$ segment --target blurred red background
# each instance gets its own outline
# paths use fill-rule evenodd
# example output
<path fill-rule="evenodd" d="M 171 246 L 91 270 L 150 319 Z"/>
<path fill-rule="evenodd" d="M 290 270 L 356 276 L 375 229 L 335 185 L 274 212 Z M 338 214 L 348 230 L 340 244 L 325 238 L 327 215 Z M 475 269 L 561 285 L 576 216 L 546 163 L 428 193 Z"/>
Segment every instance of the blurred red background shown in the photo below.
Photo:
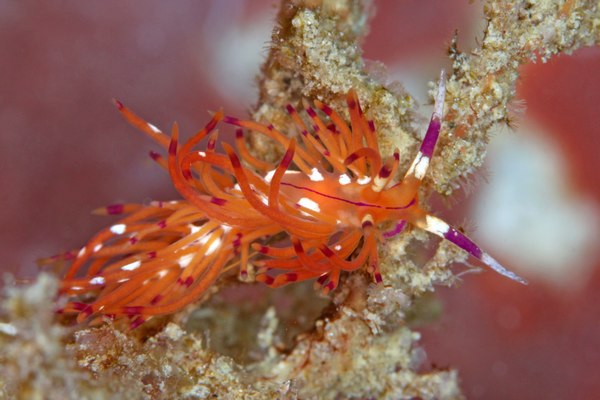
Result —
<path fill-rule="evenodd" d="M 146 155 L 154 145 L 121 120 L 110 99 L 117 98 L 165 131 L 175 119 L 186 133 L 205 124 L 208 110 L 224 107 L 229 114 L 240 115 L 255 101 L 253 77 L 266 50 L 276 8 L 273 1 L 162 1 L 46 2 L 4 0 L 0 2 L 0 48 L 4 49 L 0 70 L 0 224 L 1 271 L 10 271 L 21 277 L 36 276 L 35 259 L 79 246 L 108 220 L 89 215 L 92 208 L 117 202 L 144 202 L 177 197 L 166 176 Z M 458 367 L 467 397 L 491 399 L 592 399 L 600 395 L 600 384 L 594 378 L 600 364 L 600 262 L 595 260 L 595 267 L 584 283 L 569 291 L 519 269 L 532 282 L 525 288 L 492 274 L 468 275 L 460 287 L 438 290 L 445 309 L 440 320 L 423 329 L 423 344 L 429 355 L 428 366 Z M 564 153 L 573 189 L 593 199 L 596 205 L 600 200 L 598 153 L 600 133 L 597 121 L 600 86 L 600 51 L 596 48 L 577 51 L 574 55 L 557 57 L 548 63 L 525 66 L 518 94 L 528 102 L 525 118 L 542 122 Z M 446 64 L 445 49 L 456 29 L 460 30 L 460 48 L 469 49 L 482 29 L 480 6 L 461 1 L 377 1 L 378 12 L 364 45 L 366 58 L 386 63 L 390 79 L 400 79 L 413 94 L 426 98 L 426 83 Z M 469 209 L 454 208 L 451 219 L 469 215 Z M 555 227 L 569 236 L 569 225 Z"/>

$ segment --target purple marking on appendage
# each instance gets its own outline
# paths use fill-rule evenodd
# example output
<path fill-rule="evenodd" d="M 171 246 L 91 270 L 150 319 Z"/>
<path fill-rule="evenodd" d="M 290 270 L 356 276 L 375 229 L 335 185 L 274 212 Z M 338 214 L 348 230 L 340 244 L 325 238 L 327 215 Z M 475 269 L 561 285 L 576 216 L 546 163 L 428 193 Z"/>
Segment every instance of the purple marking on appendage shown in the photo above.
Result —
<path fill-rule="evenodd" d="M 266 246 L 261 246 L 259 250 L 260 253 L 263 254 L 268 254 L 269 250 L 270 249 Z"/>
<path fill-rule="evenodd" d="M 244 134 L 243 135 L 243 130 L 241 129 L 236 129 L 235 134 L 236 134 L 236 138 L 243 138 Z"/>
<path fill-rule="evenodd" d="M 163 296 L 161 294 L 157 294 L 151 301 L 150 303 L 151 305 L 155 305 L 163 299 Z"/>
<path fill-rule="evenodd" d="M 301 134 L 306 137 L 308 134 L 309 133 L 305 130 L 303 130 L 302 129 Z"/>
<path fill-rule="evenodd" d="M 290 104 L 286 104 L 286 111 L 290 114 L 291 114 L 296 112 L 295 108 Z"/>
<path fill-rule="evenodd" d="M 331 154 L 330 151 L 326 150 L 323 152 L 323 155 L 326 157 L 330 157 Z"/>
<path fill-rule="evenodd" d="M 387 239 L 391 238 L 401 233 L 402 231 L 405 227 L 407 223 L 404 219 L 398 223 L 394 229 L 383 233 L 383 237 Z"/>
<path fill-rule="evenodd" d="M 451 227 L 445 234 L 444 237 L 447 241 L 448 240 L 475 257 L 481 259 L 482 255 L 482 251 L 476 244 L 463 234 L 454 228 Z"/>
<path fill-rule="evenodd" d="M 223 118 L 223 122 L 229 124 L 237 126 L 241 126 L 240 120 L 234 117 L 229 116 L 226 116 Z"/>
<path fill-rule="evenodd" d="M 243 237 L 242 233 L 238 233 L 237 232 L 236 237 L 232 243 L 233 246 L 235 247 L 239 247 L 241 244 L 241 238 Z"/>
<path fill-rule="evenodd" d="M 287 168 L 291 163 L 293 159 L 294 155 L 294 151 L 292 149 L 288 149 L 284 155 L 280 164 L 283 168 L 287 169 Z"/>
<path fill-rule="evenodd" d="M 328 116 L 332 116 L 330 115 L 334 112 L 333 111 L 328 105 L 324 104 L 323 103 L 321 108 L 324 113 Z"/>
<path fill-rule="evenodd" d="M 184 179 L 188 180 L 192 180 L 193 178 L 193 176 L 190 169 L 184 168 L 186 169 L 182 169 L 182 174 L 184 178 Z"/>
<path fill-rule="evenodd" d="M 288 273 L 286 274 L 285 274 L 287 283 L 288 282 L 293 282 L 297 281 L 298 277 L 298 274 L 296 273 Z"/>
<path fill-rule="evenodd" d="M 175 156 L 177 153 L 177 149 L 178 143 L 176 139 L 172 138 L 169 145 L 169 149 L 168 151 L 170 155 Z"/>
<path fill-rule="evenodd" d="M 362 223 L 362 228 L 365 229 L 369 227 L 372 227 L 373 226 L 373 222 L 368 220 L 367 220 L 363 222 Z"/>
<path fill-rule="evenodd" d="M 313 108 L 309 107 L 307 109 L 306 107 L 306 112 L 311 118 L 315 118 L 317 116 L 316 113 Z"/>
<path fill-rule="evenodd" d="M 263 281 L 265 284 L 270 285 L 274 283 L 274 278 L 268 275 L 262 275 L 265 276 L 265 277 Z"/>
<path fill-rule="evenodd" d="M 74 302 L 72 303 L 74 310 L 78 311 L 87 316 L 91 315 L 93 313 L 93 309 L 89 304 L 78 302 Z"/>
<path fill-rule="evenodd" d="M 390 170 L 386 165 L 382 166 L 378 174 L 379 177 L 384 179 L 389 177 L 391 173 L 391 168 Z"/>
<path fill-rule="evenodd" d="M 216 126 L 218 122 L 217 121 L 214 117 L 213 119 L 206 124 L 205 129 L 208 132 L 212 131 Z"/>
<path fill-rule="evenodd" d="M 331 123 L 326 126 L 328 130 L 336 134 L 340 134 L 339 133 L 336 129 L 336 128 L 335 124 Z"/>
<path fill-rule="evenodd" d="M 325 275 L 321 275 L 317 280 L 317 283 L 321 285 L 323 285 L 323 284 L 328 278 L 328 274 L 323 274 Z"/>
<path fill-rule="evenodd" d="M 118 109 L 119 110 L 123 110 L 124 106 L 119 100 L 115 99 L 113 99 L 114 103 Z"/>
<path fill-rule="evenodd" d="M 421 145 L 420 150 L 423 155 L 431 158 L 433 154 L 439 135 L 441 126 L 440 118 L 434 115 L 432 118 L 424 139 Z"/>
<path fill-rule="evenodd" d="M 145 319 L 141 317 L 138 317 L 130 323 L 130 330 L 133 330 L 137 328 L 145 322 Z"/>
<path fill-rule="evenodd" d="M 356 106 L 356 101 L 353 99 L 349 99 L 347 102 L 348 106 L 350 109 L 354 109 Z"/>
<path fill-rule="evenodd" d="M 139 240 L 134 236 L 133 236 L 129 238 L 129 242 L 131 245 L 135 245 Z"/>
<path fill-rule="evenodd" d="M 270 124 L 266 127 L 271 131 L 273 131 L 275 128 L 273 124 Z"/>
<path fill-rule="evenodd" d="M 376 284 L 379 284 L 383 282 L 382 277 L 380 273 L 376 273 L 375 272 L 374 277 Z"/>
<path fill-rule="evenodd" d="M 207 150 L 211 151 L 215 149 L 216 145 L 216 140 L 211 138 L 207 143 Z"/>
<path fill-rule="evenodd" d="M 333 257 L 335 254 L 330 248 L 324 245 L 323 245 L 319 247 L 319 250 L 327 257 Z"/>
<path fill-rule="evenodd" d="M 107 214 L 111 215 L 115 215 L 122 214 L 124 211 L 124 204 L 111 204 L 113 205 L 106 206 L 106 210 Z"/>
<path fill-rule="evenodd" d="M 326 285 L 323 287 L 328 290 L 330 293 L 335 287 L 335 283 L 332 281 L 331 281 Z"/>
<path fill-rule="evenodd" d="M 149 155 L 152 159 L 152 160 L 156 161 L 160 159 L 161 157 L 161 155 L 157 152 L 151 150 L 149 153 Z"/>
<path fill-rule="evenodd" d="M 304 250 L 302 244 L 297 240 L 293 242 L 293 244 L 294 250 L 298 253 L 304 253 Z"/>
<path fill-rule="evenodd" d="M 192 284 L 193 284 L 194 280 L 192 276 L 188 276 L 185 281 L 184 284 L 185 286 L 189 288 Z"/>
<path fill-rule="evenodd" d="M 229 155 L 230 161 L 234 169 L 241 168 L 241 163 L 239 159 L 235 153 L 233 153 Z"/>
<path fill-rule="evenodd" d="M 167 224 L 166 220 L 162 220 L 158 222 L 157 225 L 159 228 L 164 229 L 167 225 Z"/>
<path fill-rule="evenodd" d="M 345 166 L 346 165 L 350 165 L 351 164 L 359 158 L 359 156 L 355 153 L 350 154 L 344 161 Z"/>
<path fill-rule="evenodd" d="M 416 199 L 410 200 L 412 201 L 405 206 L 392 207 L 379 205 L 380 204 L 374 204 L 361 202 L 357 202 L 342 198 L 330 195 L 302 186 L 297 185 L 287 182 L 281 182 L 281 185 L 285 186 L 289 186 L 300 190 L 304 190 L 318 195 L 327 198 L 351 204 L 356 206 L 363 207 L 369 207 L 390 210 L 397 210 L 406 209 L 410 207 L 416 203 Z"/>
<path fill-rule="evenodd" d="M 400 151 L 396 150 L 393 155 L 393 156 L 395 160 L 395 161 L 399 161 L 400 157 L 399 152 Z"/>
<path fill-rule="evenodd" d="M 371 132 L 375 132 L 376 129 L 375 124 L 373 120 L 369 120 L 368 123 L 369 128 Z"/>
<path fill-rule="evenodd" d="M 155 251 L 149 251 L 151 252 L 147 252 L 147 257 L 150 259 L 156 258 L 157 256 L 157 252 Z"/>
<path fill-rule="evenodd" d="M 318 132 L 320 130 L 319 126 L 315 124 L 316 125 L 312 125 L 312 126 L 314 132 Z"/>
<path fill-rule="evenodd" d="M 123 313 L 129 316 L 132 316 L 141 314 L 144 308 L 143 306 L 124 306 L 122 310 Z"/>
<path fill-rule="evenodd" d="M 227 202 L 227 200 L 225 199 L 214 197 L 212 197 L 210 201 L 210 203 L 220 206 L 222 206 L 226 204 Z"/>

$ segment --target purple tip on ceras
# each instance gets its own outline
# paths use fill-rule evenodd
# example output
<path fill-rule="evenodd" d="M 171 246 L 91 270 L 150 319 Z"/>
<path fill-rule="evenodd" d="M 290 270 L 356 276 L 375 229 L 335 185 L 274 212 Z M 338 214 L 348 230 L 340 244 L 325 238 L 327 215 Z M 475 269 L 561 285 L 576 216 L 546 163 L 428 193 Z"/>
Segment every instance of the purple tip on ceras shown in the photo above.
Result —
<path fill-rule="evenodd" d="M 295 146 L 292 144 L 296 144 L 292 141 L 280 163 L 280 168 L 287 170 L 287 169 L 293 160 L 295 151 Z"/>
<path fill-rule="evenodd" d="M 395 228 L 389 231 L 383 232 L 383 237 L 387 239 L 391 238 L 401 233 L 405 227 L 407 223 L 405 220 L 401 220 L 395 227 Z"/>
<path fill-rule="evenodd" d="M 90 305 L 85 303 L 79 302 L 71 302 L 72 305 L 75 310 L 80 312 L 86 316 L 87 317 L 89 317 L 92 313 L 93 315 L 93 307 Z"/>
<path fill-rule="evenodd" d="M 237 126 L 241 126 L 241 121 L 237 118 L 229 116 L 225 116 L 223 119 L 223 122 L 229 124 Z"/>
<path fill-rule="evenodd" d="M 329 247 L 325 245 L 321 245 L 320 247 L 319 245 L 319 249 L 326 257 L 330 258 L 335 256 L 335 255 L 334 251 L 329 248 Z"/>
<path fill-rule="evenodd" d="M 149 157 L 150 156 L 152 160 L 157 161 L 159 161 L 162 157 L 159 153 L 151 150 L 149 153 Z"/>
<path fill-rule="evenodd" d="M 349 165 L 355 162 L 359 157 L 359 155 L 355 152 L 347 156 L 347 157 L 344 161 L 344 165 Z"/>
<path fill-rule="evenodd" d="M 211 197 L 210 203 L 220 206 L 224 206 L 227 202 L 227 200 L 225 199 L 220 198 L 216 197 Z"/>
<path fill-rule="evenodd" d="M 378 174 L 378 177 L 382 179 L 384 179 L 388 178 L 391 174 L 391 169 L 385 165 L 383 166 L 382 166 Z"/>
<path fill-rule="evenodd" d="M 233 247 L 236 248 L 242 245 L 242 240 L 243 234 L 238 232 L 237 234 L 236 232 L 236 236 L 232 243 Z"/>
<path fill-rule="evenodd" d="M 138 315 L 130 324 L 130 330 L 134 330 L 140 326 L 145 322 L 145 319 L 143 317 L 139 316 Z"/>
<path fill-rule="evenodd" d="M 333 114 L 333 110 L 326 104 L 322 104 L 321 109 L 327 116 L 331 116 Z"/>
<path fill-rule="evenodd" d="M 177 154 L 178 141 L 177 140 L 175 137 L 173 137 L 170 142 L 168 151 L 169 155 L 175 157 Z"/>
<path fill-rule="evenodd" d="M 317 283 L 322 286 L 327 280 L 329 277 L 329 275 L 327 274 L 323 274 L 316 280 L 316 284 Z"/>
<path fill-rule="evenodd" d="M 218 122 L 215 118 L 213 118 L 206 124 L 204 129 L 205 129 L 207 133 L 211 132 L 216 126 Z"/>
<path fill-rule="evenodd" d="M 286 110 L 288 113 L 288 114 L 292 115 L 296 113 L 296 109 L 290 104 L 286 104 Z"/>
<path fill-rule="evenodd" d="M 488 254 L 484 252 L 470 239 L 455 228 L 450 226 L 446 233 L 444 233 L 443 237 L 478 259 L 498 273 L 520 283 L 527 285 L 527 281 L 513 272 L 506 269 L 496 260 Z"/>
<path fill-rule="evenodd" d="M 111 204 L 113 205 L 106 206 L 105 209 L 107 214 L 110 215 L 118 215 L 123 213 L 124 211 L 124 204 Z"/>
<path fill-rule="evenodd" d="M 375 124 L 373 120 L 369 120 L 368 122 L 368 126 L 371 133 L 375 133 L 376 131 L 376 129 Z"/>
<path fill-rule="evenodd" d="M 216 148 L 217 136 L 215 135 L 211 135 L 209 138 L 209 139 L 206 146 L 207 151 L 212 151 Z"/>
<path fill-rule="evenodd" d="M 436 95 L 434 109 L 428 129 L 421 145 L 420 151 L 424 157 L 431 158 L 440 133 L 442 116 L 443 116 L 443 111 L 445 96 L 445 73 L 443 69 L 440 74 L 440 78 L 438 84 L 438 90 Z"/>
<path fill-rule="evenodd" d="M 119 111 L 123 110 L 124 108 L 124 107 L 123 103 L 116 99 L 113 99 L 113 102 Z"/>
<path fill-rule="evenodd" d="M 468 253 L 481 261 L 496 272 L 504 276 L 523 284 L 527 284 L 527 281 L 516 274 L 506 269 L 497 261 L 488 254 L 484 252 L 470 239 L 465 235 L 439 218 L 430 215 L 426 215 L 424 223 L 420 223 L 420 227 L 445 239 L 451 242 Z"/>

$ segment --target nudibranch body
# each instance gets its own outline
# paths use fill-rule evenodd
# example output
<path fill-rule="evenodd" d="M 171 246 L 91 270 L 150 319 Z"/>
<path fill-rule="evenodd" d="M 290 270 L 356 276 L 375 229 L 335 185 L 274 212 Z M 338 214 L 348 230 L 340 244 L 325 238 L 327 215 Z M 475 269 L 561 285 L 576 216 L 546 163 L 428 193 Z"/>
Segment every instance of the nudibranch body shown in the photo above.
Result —
<path fill-rule="evenodd" d="M 173 313 L 200 298 L 223 272 L 238 266 L 243 281 L 253 274 L 257 281 L 276 287 L 292 282 L 313 279 L 326 293 L 337 287 L 341 273 L 366 267 L 376 283 L 382 282 L 378 259 L 377 243 L 399 233 L 409 224 L 433 233 L 453 243 L 501 274 L 522 283 L 523 279 L 503 267 L 461 232 L 419 206 L 418 189 L 427 171 L 441 128 L 445 91 L 443 74 L 439 82 L 434 112 L 419 151 L 404 177 L 398 181 L 399 155 L 397 150 L 383 161 L 379 148 L 374 122 L 366 119 L 355 91 L 350 91 L 347 96 L 351 126 L 333 109 L 318 101 L 304 108 L 308 117 L 304 118 L 290 105 L 286 107 L 299 133 L 299 139 L 290 139 L 272 126 L 225 116 L 218 111 L 205 127 L 184 144 L 179 145 L 177 124 L 169 137 L 116 101 L 125 119 L 152 138 L 167 151 L 167 157 L 151 151 L 151 157 L 167 170 L 183 200 L 153 203 L 149 205 L 117 204 L 97 210 L 101 214 L 125 214 L 120 221 L 101 231 L 77 252 L 69 252 L 60 258 L 73 260 L 61 283 L 61 292 L 70 299 L 62 311 L 77 314 L 80 322 L 91 316 L 115 318 L 128 317 L 133 328 L 155 315 Z M 245 146 L 244 130 L 264 135 L 283 146 L 285 153 L 278 166 L 254 157 Z M 236 151 L 224 142 L 225 155 L 216 151 L 218 134 L 215 129 L 221 121 L 236 126 Z M 200 141 L 208 136 L 204 150 L 195 150 Z M 384 226 L 392 227 L 386 231 L 379 231 Z"/>

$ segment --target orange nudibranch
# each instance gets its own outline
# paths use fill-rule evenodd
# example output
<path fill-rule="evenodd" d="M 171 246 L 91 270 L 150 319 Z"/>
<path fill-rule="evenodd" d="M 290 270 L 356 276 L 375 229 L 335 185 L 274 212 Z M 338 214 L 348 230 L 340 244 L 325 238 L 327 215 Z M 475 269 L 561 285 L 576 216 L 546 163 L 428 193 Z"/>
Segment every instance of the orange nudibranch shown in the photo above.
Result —
<path fill-rule="evenodd" d="M 170 138 L 116 101 L 117 108 L 129 123 L 146 134 L 167 151 L 166 157 L 154 152 L 150 156 L 167 170 L 182 200 L 152 203 L 148 205 L 116 204 L 95 211 L 100 214 L 123 215 L 121 220 L 100 232 L 79 250 L 49 259 L 53 263 L 59 258 L 69 259 L 71 263 L 61 282 L 60 292 L 70 300 L 60 312 L 78 314 L 77 320 L 127 317 L 133 329 L 153 316 L 173 313 L 200 298 L 225 271 L 238 266 L 241 280 L 247 280 L 252 270 L 255 280 L 276 287 L 292 282 L 314 279 L 325 293 L 337 288 L 341 272 L 365 268 L 377 284 L 382 281 L 378 259 L 378 241 L 399 234 L 408 223 L 450 241 L 499 273 L 521 283 L 526 281 L 507 270 L 457 229 L 419 207 L 418 189 L 427 171 L 441 128 L 445 91 L 442 73 L 431 121 L 418 153 L 402 180 L 396 178 L 399 161 L 398 149 L 386 160 L 381 157 L 374 122 L 366 119 L 354 90 L 346 95 L 351 124 L 333 109 L 318 101 L 305 109 L 305 119 L 289 104 L 287 110 L 299 134 L 297 139 L 291 139 L 271 125 L 229 117 L 218 111 L 204 128 L 183 144 L 179 144 L 178 127 L 174 124 Z M 279 164 L 272 164 L 251 155 L 244 142 L 245 131 L 267 136 L 286 150 Z M 225 153 L 217 152 L 217 125 L 222 122 L 236 126 L 236 150 L 222 142 Z M 379 227 L 391 221 L 395 229 L 382 233 Z M 199 142 L 207 138 L 204 150 L 197 150 Z"/>

